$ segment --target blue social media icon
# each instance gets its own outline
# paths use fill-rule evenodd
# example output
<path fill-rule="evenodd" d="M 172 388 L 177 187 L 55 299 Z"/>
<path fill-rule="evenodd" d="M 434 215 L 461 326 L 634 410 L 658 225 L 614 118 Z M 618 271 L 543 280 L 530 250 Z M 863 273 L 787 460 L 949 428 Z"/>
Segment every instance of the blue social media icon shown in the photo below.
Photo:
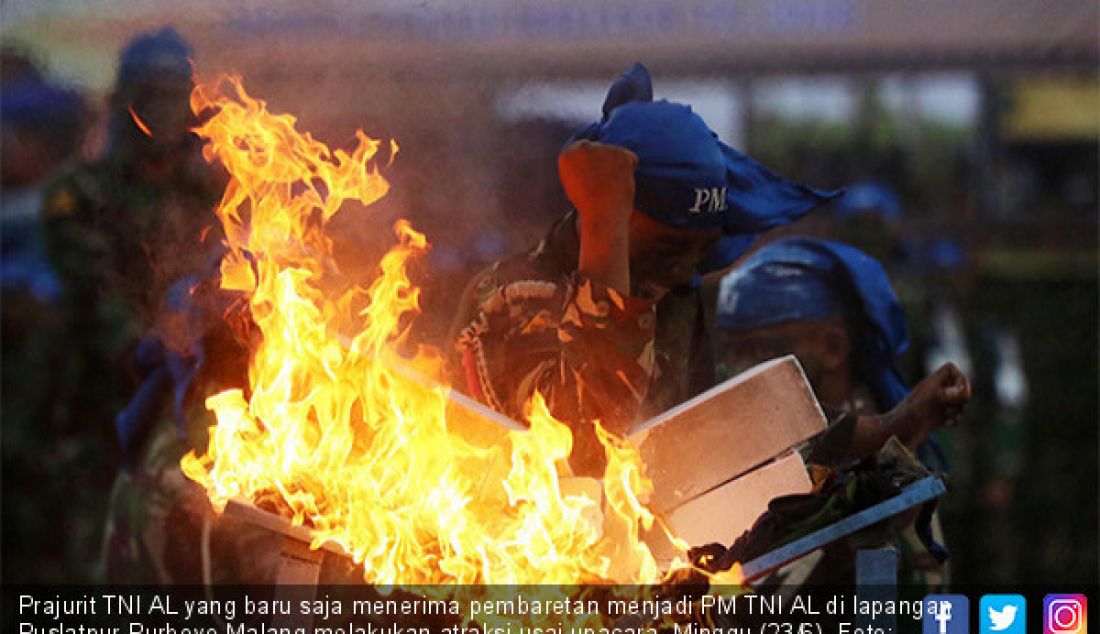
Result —
<path fill-rule="evenodd" d="M 969 634 L 969 600 L 965 595 L 944 594 L 942 595 L 927 595 L 923 601 L 922 634 Z"/>
<path fill-rule="evenodd" d="M 1026 634 L 1026 600 L 1023 596 L 1015 594 L 996 594 L 994 595 L 984 595 L 980 601 L 979 621 L 981 634 Z"/>

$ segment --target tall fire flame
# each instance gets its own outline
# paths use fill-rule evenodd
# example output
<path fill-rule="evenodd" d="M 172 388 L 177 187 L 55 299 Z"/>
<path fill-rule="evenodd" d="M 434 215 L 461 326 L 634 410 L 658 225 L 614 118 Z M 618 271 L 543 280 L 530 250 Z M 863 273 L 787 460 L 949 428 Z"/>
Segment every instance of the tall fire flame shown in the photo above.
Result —
<path fill-rule="evenodd" d="M 596 486 L 574 486 L 560 475 L 573 443 L 569 428 L 552 417 L 540 396 L 528 403 L 526 432 L 461 419 L 450 396 L 440 354 L 427 348 L 401 353 L 409 320 L 417 311 L 418 291 L 407 276 L 408 263 L 427 249 L 426 239 L 403 221 L 396 224 L 396 245 L 381 259 L 379 275 L 365 287 L 341 282 L 325 226 L 347 200 L 369 205 L 386 195 L 389 185 L 374 163 L 381 144 L 358 131 L 354 151 L 333 150 L 297 129 L 294 116 L 270 114 L 264 102 L 250 97 L 237 77 L 223 77 L 193 90 L 192 110 L 212 113 L 196 131 L 205 142 L 204 157 L 224 164 L 231 178 L 217 209 L 229 250 L 221 265 L 221 287 L 245 296 L 260 337 L 251 352 L 247 390 L 233 389 L 210 396 L 205 403 L 216 417 L 205 454 L 188 454 L 181 462 L 186 475 L 202 485 L 218 510 L 236 497 L 253 503 L 275 497 L 288 519 L 312 528 L 315 548 L 327 541 L 338 543 L 363 569 L 365 581 L 381 584 L 508 584 L 651 583 L 661 574 L 639 531 L 655 519 L 642 503 L 649 490 L 638 452 L 628 443 L 601 432 L 608 459 L 606 477 Z"/>

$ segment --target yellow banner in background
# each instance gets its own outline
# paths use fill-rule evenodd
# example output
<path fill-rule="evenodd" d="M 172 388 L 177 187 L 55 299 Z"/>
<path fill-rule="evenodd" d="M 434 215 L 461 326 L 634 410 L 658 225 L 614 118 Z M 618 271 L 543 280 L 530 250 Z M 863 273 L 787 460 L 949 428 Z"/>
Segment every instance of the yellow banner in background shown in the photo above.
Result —
<path fill-rule="evenodd" d="M 1100 81 L 1093 78 L 1038 78 L 1018 80 L 1012 87 L 1008 111 L 1002 123 L 1004 135 L 1008 139 L 1021 141 L 1042 140 L 1096 140 L 1100 132 Z"/>

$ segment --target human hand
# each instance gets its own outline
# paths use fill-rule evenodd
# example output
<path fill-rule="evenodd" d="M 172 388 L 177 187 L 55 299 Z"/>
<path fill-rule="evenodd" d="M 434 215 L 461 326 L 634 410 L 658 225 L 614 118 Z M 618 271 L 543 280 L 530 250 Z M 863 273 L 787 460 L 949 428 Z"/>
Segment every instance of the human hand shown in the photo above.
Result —
<path fill-rule="evenodd" d="M 630 225 L 635 188 L 634 171 L 638 158 L 631 152 L 622 148 L 581 139 L 571 144 L 559 155 L 559 172 L 563 187 L 579 213 L 578 225 L 580 242 L 578 270 L 583 274 L 624 294 L 630 293 L 629 253 Z"/>
<path fill-rule="evenodd" d="M 599 220 L 596 224 L 609 228 L 625 228 L 633 209 L 635 189 L 634 172 L 639 161 L 634 153 L 624 148 L 587 140 L 578 140 L 567 147 L 559 156 L 559 176 L 566 194 L 580 214 L 582 221 Z"/>
<path fill-rule="evenodd" d="M 925 440 L 934 430 L 942 426 L 953 426 L 959 423 L 971 396 L 971 385 L 968 379 L 955 364 L 947 363 L 919 382 L 905 399 L 884 416 L 892 432 L 909 447 L 915 447 Z"/>

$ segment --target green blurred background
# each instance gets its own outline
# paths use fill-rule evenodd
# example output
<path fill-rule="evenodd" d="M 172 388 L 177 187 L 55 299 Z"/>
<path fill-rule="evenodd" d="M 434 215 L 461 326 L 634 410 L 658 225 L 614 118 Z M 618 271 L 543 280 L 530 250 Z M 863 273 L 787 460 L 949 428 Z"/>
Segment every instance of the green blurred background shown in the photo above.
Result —
<path fill-rule="evenodd" d="M 52 81 L 77 89 L 88 102 L 87 127 L 66 162 L 96 157 L 104 143 L 104 102 L 111 90 L 120 47 L 138 33 L 172 24 L 193 44 L 197 74 L 240 73 L 249 89 L 329 144 L 348 144 L 356 128 L 401 144 L 391 196 L 371 211 L 374 221 L 341 224 L 339 244 L 348 267 L 369 270 L 395 217 L 407 217 L 433 241 L 431 266 L 423 273 L 425 316 L 417 326 L 420 339 L 440 344 L 463 281 L 485 263 L 534 243 L 566 203 L 556 180 L 555 155 L 573 127 L 596 117 L 606 85 L 637 59 L 651 68 L 659 96 L 693 103 L 725 140 L 784 174 L 825 188 L 869 181 L 889 188 L 901 203 L 898 220 L 843 233 L 825 210 L 784 231 L 849 238 L 884 258 L 909 311 L 914 343 L 907 365 L 914 379 L 935 360 L 963 361 L 978 392 L 965 425 L 942 439 L 953 469 L 944 510 L 954 580 L 961 583 L 1098 583 L 1097 175 L 1100 126 L 1097 11 L 1095 0 L 929 0 L 734 0 L 557 2 L 518 1 L 213 2 L 11 1 L 2 5 L 5 60 L 29 60 Z M 50 341 L 40 328 L 23 329 L 28 320 L 49 326 L 49 310 L 27 318 L 17 302 L 7 301 L 3 344 L 3 575 L 11 582 L 96 579 L 100 510 L 117 461 L 111 430 L 87 428 L 50 408 Z M 4 205 L 4 227 L 20 212 Z M 5 171 L 21 159 L 5 154 Z"/>

